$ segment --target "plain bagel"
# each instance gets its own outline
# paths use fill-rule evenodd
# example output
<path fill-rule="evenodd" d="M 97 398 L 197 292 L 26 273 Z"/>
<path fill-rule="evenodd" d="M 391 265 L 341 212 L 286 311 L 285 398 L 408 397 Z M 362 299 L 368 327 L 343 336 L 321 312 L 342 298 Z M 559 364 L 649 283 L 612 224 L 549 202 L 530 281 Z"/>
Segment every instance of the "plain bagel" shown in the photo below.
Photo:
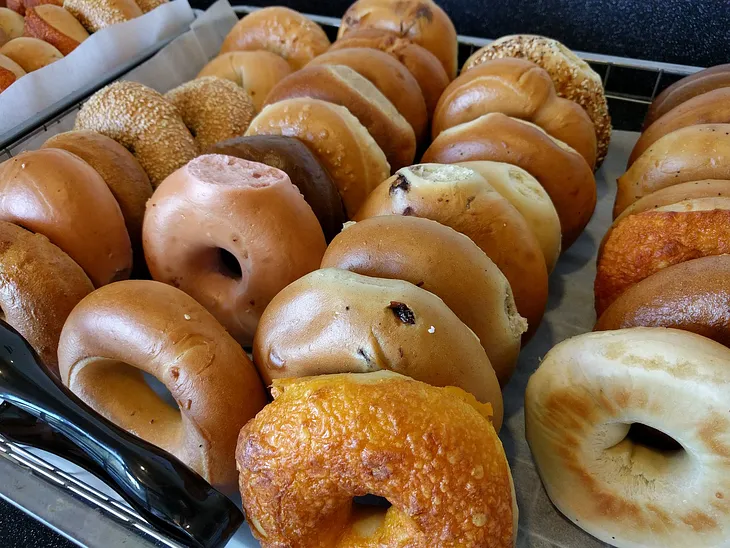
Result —
<path fill-rule="evenodd" d="M 23 36 L 9 41 L 0 48 L 0 54 L 4 55 L 16 63 L 27 73 L 40 69 L 64 57 L 59 50 L 52 45 L 42 40 L 32 37 Z"/>
<path fill-rule="evenodd" d="M 0 93 L 6 89 L 18 79 L 25 75 L 26 73 L 21 66 L 7 56 L 0 54 Z"/>
<path fill-rule="evenodd" d="M 502 425 L 503 407 L 500 387 L 488 357 L 475 334 L 435 295 L 405 281 L 369 277 L 334 268 L 314 271 L 289 285 L 273 299 L 261 318 L 253 346 L 254 361 L 266 384 L 275 379 L 337 373 L 362 373 L 389 369 L 435 386 L 455 386 L 472 393 L 480 402 L 492 404 L 494 412 L 494 424 L 497 432 Z"/>
<path fill-rule="evenodd" d="M 90 36 L 81 24 L 70 12 L 59 6 L 51 4 L 44 4 L 26 10 L 25 19 L 25 35 L 43 40 L 56 47 L 62 55 L 66 56 Z"/>

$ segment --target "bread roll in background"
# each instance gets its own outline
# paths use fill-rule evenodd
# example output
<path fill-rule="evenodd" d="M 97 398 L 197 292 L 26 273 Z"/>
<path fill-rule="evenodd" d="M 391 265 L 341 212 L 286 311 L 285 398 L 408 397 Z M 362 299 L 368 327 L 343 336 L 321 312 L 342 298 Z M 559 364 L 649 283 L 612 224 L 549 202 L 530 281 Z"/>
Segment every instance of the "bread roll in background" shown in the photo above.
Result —
<path fill-rule="evenodd" d="M 4 55 L 0 54 L 0 92 L 4 91 L 8 87 L 14 83 L 17 79 L 25 75 L 27 73 L 14 61 Z"/>
<path fill-rule="evenodd" d="M 90 36 L 78 20 L 65 9 L 55 5 L 47 4 L 27 9 L 25 19 L 25 35 L 41 39 L 56 47 L 63 55 L 67 55 Z"/>
<path fill-rule="evenodd" d="M 31 37 L 20 37 L 7 42 L 0 50 L 0 54 L 5 55 L 22 67 L 26 73 L 37 70 L 62 58 L 63 54 L 54 46 L 42 40 Z"/>
<path fill-rule="evenodd" d="M 23 36 L 25 22 L 23 16 L 12 10 L 4 7 L 0 7 L 0 29 L 4 32 L 6 40 L 7 41 Z"/>

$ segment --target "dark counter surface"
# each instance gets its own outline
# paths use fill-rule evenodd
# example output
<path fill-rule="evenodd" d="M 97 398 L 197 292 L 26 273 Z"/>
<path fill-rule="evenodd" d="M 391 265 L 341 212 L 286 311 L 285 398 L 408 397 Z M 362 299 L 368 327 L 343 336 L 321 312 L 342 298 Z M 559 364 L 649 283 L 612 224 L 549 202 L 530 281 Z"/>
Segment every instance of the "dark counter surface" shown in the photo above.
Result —
<path fill-rule="evenodd" d="M 77 546 L 43 524 L 0 498 L 0 545 L 4 548 L 71 548 Z"/>

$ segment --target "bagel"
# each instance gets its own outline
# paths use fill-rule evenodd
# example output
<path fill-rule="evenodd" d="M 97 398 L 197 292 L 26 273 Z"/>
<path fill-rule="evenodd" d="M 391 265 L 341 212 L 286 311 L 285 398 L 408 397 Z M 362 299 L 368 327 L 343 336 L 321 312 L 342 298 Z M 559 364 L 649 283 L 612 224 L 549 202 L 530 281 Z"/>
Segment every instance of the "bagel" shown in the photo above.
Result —
<path fill-rule="evenodd" d="M 90 36 L 81 24 L 70 12 L 59 6 L 51 4 L 44 4 L 26 10 L 25 21 L 25 35 L 43 40 L 56 47 L 62 55 L 66 56 Z"/>
<path fill-rule="evenodd" d="M 609 306 L 597 321 L 594 331 L 602 331 L 643 326 L 674 328 L 692 332 L 714 340 L 726 346 L 730 346 L 730 293 L 726 290 L 730 276 L 730 255 L 704 257 L 666 267 L 629 288 Z"/>
<path fill-rule="evenodd" d="M 23 69 L 27 73 L 40 69 L 64 57 L 59 50 L 52 45 L 42 40 L 35 38 L 26 36 L 11 40 L 0 47 L 0 53 L 13 61 Z"/>
<path fill-rule="evenodd" d="M 650 106 L 644 121 L 644 129 L 648 128 L 652 123 L 671 110 L 688 100 L 705 93 L 721 88 L 730 87 L 730 64 L 724 64 L 701 70 L 676 82 L 665 89 L 655 98 Z"/>
<path fill-rule="evenodd" d="M 455 79 L 458 67 L 458 45 L 455 27 L 446 12 L 430 0 L 403 0 L 395 3 L 390 0 L 358 0 L 347 9 L 343 16 L 337 35 L 338 40 L 349 35 L 353 31 L 375 28 L 395 32 L 400 36 L 409 39 L 431 52 L 441 63 L 449 79 Z"/>
<path fill-rule="evenodd" d="M 235 485 L 237 475 L 234 458 L 236 440 L 241 427 L 266 405 L 266 394 L 255 369 L 243 350 L 205 309 L 189 296 L 171 286 L 147 280 L 132 280 L 110 285 L 93 292 L 77 305 L 63 327 L 58 353 L 61 381 L 78 397 L 97 412 L 124 429 L 174 455 L 215 487 L 230 491 Z M 178 410 L 160 398 L 146 382 L 142 373 L 150 374 L 164 384 L 177 404 Z"/>
<path fill-rule="evenodd" d="M 146 202 L 152 195 L 152 187 L 147 175 L 133 155 L 113 139 L 92 131 L 80 130 L 57 134 L 46 141 L 41 148 L 63 149 L 79 157 L 91 166 L 102 178 L 119 205 L 133 248 L 141 250 L 141 234 Z"/>
<path fill-rule="evenodd" d="M 169 0 L 135 0 L 136 3 L 140 8 L 143 13 L 147 13 L 151 11 L 159 6 L 163 4 L 168 3 Z"/>
<path fill-rule="evenodd" d="M 243 135 L 255 115 L 255 107 L 250 97 L 241 87 L 230 81 L 219 77 L 209 76 L 187 82 L 167 92 L 164 97 L 176 108 L 186 126 L 194 137 L 198 150 L 204 150 L 218 142 Z"/>
<path fill-rule="evenodd" d="M 46 4 L 52 4 L 62 6 L 64 0 L 7 0 L 6 4 L 8 8 L 22 16 L 24 16 L 27 9 Z"/>
<path fill-rule="evenodd" d="M 373 277 L 407 281 L 438 296 L 478 337 L 494 369 L 501 386 L 505 386 L 515 368 L 520 347 L 520 338 L 527 328 L 526 322 L 517 311 L 512 291 L 508 281 L 499 269 L 474 242 L 467 237 L 444 225 L 427 219 L 392 215 L 372 218 L 348 225 L 330 244 L 322 260 L 322 268 L 338 268 Z"/>
<path fill-rule="evenodd" d="M 505 163 L 485 161 L 476 161 L 472 162 L 464 162 L 457 165 L 473 170 L 483 177 L 499 194 L 513 205 L 526 221 L 542 250 L 545 260 L 548 273 L 552 272 L 559 258 L 561 247 L 561 230 L 559 217 L 549 196 L 537 180 L 524 170 L 516 166 Z"/>
<path fill-rule="evenodd" d="M 685 127 L 702 124 L 730 123 L 730 87 L 725 87 L 708 92 L 689 99 L 665 114 L 649 126 L 641 135 L 633 148 L 628 160 L 627 169 L 653 144 L 666 135 L 674 131 Z"/>
<path fill-rule="evenodd" d="M 716 197 L 691 199 L 629 216 L 614 224 L 605 239 L 598 257 L 595 283 L 596 311 L 599 317 L 614 300 L 631 286 L 659 270 L 668 266 L 704 256 L 730 253 L 730 198 Z"/>
<path fill-rule="evenodd" d="M 192 296 L 214 315 L 240 344 L 250 344 L 259 319 L 270 300 L 289 283 L 318 267 L 326 247 L 322 231 L 311 209 L 283 171 L 260 164 L 222 155 L 203 155 L 193 160 L 167 178 L 158 188 L 148 203 L 143 228 L 144 253 L 153 279 L 174 285 Z"/>
<path fill-rule="evenodd" d="M 509 116 L 526 120 L 539 126 L 552 136 L 564 142 L 583 156 L 591 168 L 595 167 L 596 155 L 596 142 L 595 129 L 588 115 L 577 103 L 557 96 L 549 73 L 533 63 L 522 59 L 505 58 L 486 61 L 461 75 L 448 86 L 440 98 L 432 123 L 432 135 L 434 139 L 444 130 L 475 119 L 491 112 L 500 112 Z"/>
<path fill-rule="evenodd" d="M 568 519 L 602 541 L 621 548 L 647 547 L 684 548 L 691 546 L 726 546 L 730 527 L 728 522 L 730 491 L 726 470 L 730 372 L 730 350 L 695 334 L 672 329 L 636 328 L 580 335 L 560 343 L 548 353 L 528 383 L 525 398 L 526 436 L 539 474 L 551 501 Z"/>
<path fill-rule="evenodd" d="M 345 36 L 333 43 L 329 50 L 348 48 L 374 48 L 389 54 L 403 64 L 418 82 L 425 101 L 429 118 L 433 114 L 439 99 L 444 90 L 448 86 L 450 79 L 440 61 L 431 52 L 408 39 L 400 37 L 396 32 L 373 28 L 351 31 Z"/>
<path fill-rule="evenodd" d="M 523 344 L 534 334 L 540 322 L 546 306 L 548 289 L 546 264 L 538 242 L 524 219 L 514 207 L 506 200 L 479 174 L 469 169 L 452 165 L 422 164 L 400 170 L 374 190 L 356 216 L 356 221 L 384 215 L 404 215 L 428 218 L 450 227 L 468 236 L 494 262 L 510 283 L 518 313 L 526 318 L 528 327 Z"/>
<path fill-rule="evenodd" d="M 75 129 L 85 129 L 103 134 L 117 141 L 132 152 L 149 177 L 154 188 L 171 173 L 189 161 L 197 155 L 197 149 L 192 136 L 186 127 L 176 108 L 157 92 L 136 82 L 118 81 L 107 86 L 90 97 L 83 106 L 76 117 Z"/>
<path fill-rule="evenodd" d="M 232 81 L 243 88 L 249 94 L 257 112 L 263 108 L 265 99 L 272 88 L 282 79 L 290 74 L 292 70 L 289 64 L 278 55 L 261 49 L 260 51 L 236 51 L 220 54 L 203 67 L 196 78 L 207 76 L 215 76 Z"/>
<path fill-rule="evenodd" d="M 23 36 L 25 21 L 23 16 L 12 10 L 5 7 L 0 7 L 0 28 L 5 34 L 7 40 L 11 40 Z"/>
<path fill-rule="evenodd" d="M 674 131 L 658 140 L 632 164 L 628 171 L 618 178 L 616 198 L 613 210 L 614 218 L 635 201 L 655 191 L 677 184 L 708 179 L 730 179 L 730 124 L 693 125 Z"/>
<path fill-rule="evenodd" d="M 300 141 L 293 137 L 258 135 L 238 138 L 219 143 L 208 149 L 208 154 L 222 154 L 264 164 L 279 169 L 287 174 L 312 209 L 320 224 L 328 243 L 340 231 L 346 219 L 343 204 L 334 182 L 311 151 Z"/>
<path fill-rule="evenodd" d="M 366 129 L 345 107 L 310 98 L 294 98 L 269 105 L 254 119 L 245 135 L 283 135 L 300 139 L 307 145 L 330 175 L 337 186 L 348 216 L 354 215 L 372 189 L 389 176 L 390 167 L 383 152 Z"/>
<path fill-rule="evenodd" d="M 596 185 L 591 169 L 579 154 L 563 143 L 551 137 L 540 128 L 529 123 L 497 113 L 492 113 L 480 117 L 471 122 L 461 124 L 443 132 L 435 139 L 422 158 L 423 163 L 459 163 L 468 161 L 489 160 L 508 163 L 524 169 L 538 180 L 551 198 L 560 219 L 562 234 L 562 250 L 566 251 L 578 237 L 592 216 L 596 202 Z"/>
<path fill-rule="evenodd" d="M 303 15 L 287 7 L 275 6 L 264 8 L 248 14 L 237 23 L 224 39 L 220 52 L 266 50 L 278 55 L 288 62 L 293 70 L 298 70 L 330 47 L 330 41 L 321 27 Z"/>
<path fill-rule="evenodd" d="M 347 372 L 362 373 L 378 370 L 391 370 L 436 386 L 457 386 L 473 394 L 482 403 L 491 403 L 494 411 L 494 424 L 497 431 L 501 427 L 503 412 L 502 396 L 495 373 L 484 350 L 475 334 L 435 295 L 405 281 L 367 277 L 341 269 L 329 268 L 310 273 L 292 283 L 275 296 L 261 318 L 253 344 L 253 359 L 267 385 L 274 379 Z"/>
<path fill-rule="evenodd" d="M 489 420 L 489 407 L 476 402 L 473 397 L 455 388 L 435 388 L 387 371 L 373 373 L 332 375 L 274 382 L 274 401 L 242 429 L 236 452 L 242 501 L 253 534 L 266 546 L 390 546 L 407 545 L 420 548 L 439 546 L 487 546 L 502 548 L 514 546 L 517 530 L 517 506 L 509 467 L 501 444 Z M 357 505 L 352 498 L 369 493 L 384 497 L 392 504 L 385 512 Z"/>
<path fill-rule="evenodd" d="M 0 194 L 4 199 L 0 200 L 0 220 L 10 222 L 45 236 L 82 267 L 96 287 L 129 277 L 132 264 L 132 249 L 121 211 L 113 195 L 100 175 L 83 160 L 65 150 L 49 149 L 23 152 L 0 164 Z"/>
<path fill-rule="evenodd" d="M 385 96 L 408 122 L 411 126 L 415 134 L 416 140 L 420 142 L 426 138 L 428 130 L 428 114 L 425 101 L 418 83 L 405 66 L 388 54 L 374 48 L 349 48 L 331 50 L 313 60 L 309 65 L 346 65 L 367 79 Z"/>
<path fill-rule="evenodd" d="M 511 35 L 502 37 L 478 50 L 464 64 L 461 72 L 465 72 L 491 59 L 510 57 L 523 58 L 535 63 L 547 71 L 552 79 L 558 96 L 578 103 L 587 112 L 595 127 L 597 150 L 596 170 L 600 167 L 607 154 L 611 136 L 611 120 L 601 78 L 592 68 L 564 45 L 556 40 L 542 36 L 530 35 Z"/>
<path fill-rule="evenodd" d="M 90 34 L 112 25 L 134 19 L 143 15 L 143 13 L 138 4 L 133 0 L 98 0 L 94 2 L 87 0 L 63 0 L 63 8 L 69 11 L 84 27 Z"/>
<path fill-rule="evenodd" d="M 4 55 L 0 54 L 0 93 L 6 89 L 18 79 L 25 75 L 27 73 L 14 61 Z"/>
<path fill-rule="evenodd" d="M 13 224 L 0 221 L 0 308 L 2 312 L 2 319 L 18 331 L 28 342 L 51 371 L 58 374 L 57 346 L 63 325 L 67 317 L 76 304 L 95 288 L 82 269 L 66 254 L 40 234 L 34 234 Z"/>
<path fill-rule="evenodd" d="M 387 98 L 368 80 L 350 67 L 343 65 L 317 65 L 305 67 L 285 78 L 275 86 L 267 97 L 266 105 L 292 98 L 308 97 L 344 106 L 360 121 L 383 151 L 392 169 L 396 170 L 413 163 L 416 151 L 416 138 L 412 127 Z"/>

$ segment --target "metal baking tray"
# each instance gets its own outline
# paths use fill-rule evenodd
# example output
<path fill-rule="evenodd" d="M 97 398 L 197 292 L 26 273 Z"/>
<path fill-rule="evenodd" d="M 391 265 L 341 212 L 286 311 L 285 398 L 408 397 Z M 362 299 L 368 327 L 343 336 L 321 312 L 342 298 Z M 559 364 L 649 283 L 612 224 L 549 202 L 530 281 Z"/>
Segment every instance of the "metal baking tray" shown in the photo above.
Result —
<path fill-rule="evenodd" d="M 598 201 L 595 213 L 583 234 L 561 258 L 549 280 L 549 298 L 544 318 L 535 336 L 520 354 L 517 371 L 505 390 L 505 421 L 500 436 L 512 470 L 520 515 L 517 547 L 522 548 L 545 548 L 556 547 L 589 548 L 608 546 L 579 529 L 560 514 L 549 501 L 536 472 L 524 434 L 524 392 L 528 379 L 548 350 L 564 339 L 591 330 L 594 324 L 593 285 L 597 247 L 610 222 L 616 179 L 624 172 L 628 156 L 636 140 L 646 109 L 656 94 L 668 85 L 701 68 L 577 52 L 602 75 L 614 121 L 614 132 L 606 161 L 596 175 Z M 178 547 L 176 543 L 157 532 L 104 484 L 83 470 L 52 455 L 15 444 L 0 436 L 0 496 L 80 545 L 104 548 L 161 546 Z M 37 148 L 51 135 L 70 128 L 80 102 L 0 152 L 6 157 L 27 148 Z M 462 62 L 474 51 L 491 40 L 460 35 L 460 58 Z M 246 524 L 229 542 L 228 547 L 257 547 Z M 339 19 L 310 15 L 333 36 L 339 23 Z M 239 16 L 259 8 L 238 6 L 233 8 Z M 132 79 L 138 71 L 134 71 L 123 78 Z"/>

